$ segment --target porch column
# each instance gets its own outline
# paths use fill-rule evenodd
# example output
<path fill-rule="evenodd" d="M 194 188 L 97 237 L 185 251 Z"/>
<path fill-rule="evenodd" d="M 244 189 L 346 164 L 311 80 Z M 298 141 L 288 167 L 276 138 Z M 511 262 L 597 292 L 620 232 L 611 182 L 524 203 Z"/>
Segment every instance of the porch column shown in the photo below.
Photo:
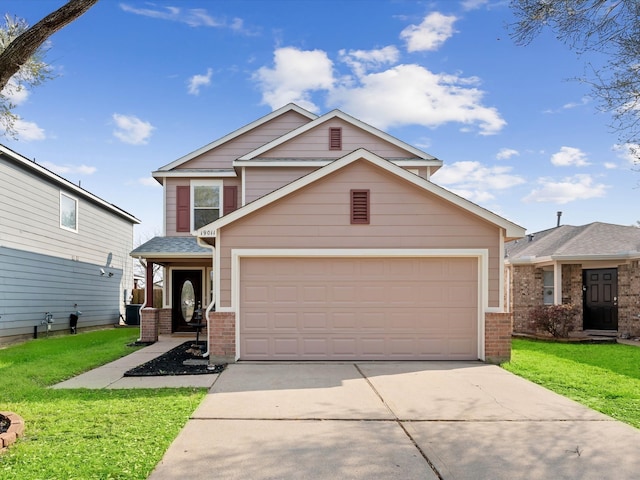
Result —
<path fill-rule="evenodd" d="M 145 298 L 146 296 L 145 304 L 147 308 L 152 308 L 153 306 L 153 272 L 154 263 L 148 260 L 147 261 L 146 271 L 145 288 Z"/>
<path fill-rule="evenodd" d="M 563 296 L 562 295 L 562 265 L 558 262 L 554 262 L 554 305 L 561 305 Z"/>

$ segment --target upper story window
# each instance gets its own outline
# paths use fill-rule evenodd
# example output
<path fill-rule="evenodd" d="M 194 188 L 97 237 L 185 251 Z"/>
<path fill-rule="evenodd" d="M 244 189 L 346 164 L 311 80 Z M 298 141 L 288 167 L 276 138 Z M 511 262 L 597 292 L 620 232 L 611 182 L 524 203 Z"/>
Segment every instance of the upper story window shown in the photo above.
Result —
<path fill-rule="evenodd" d="M 64 229 L 76 232 L 78 231 L 78 200 L 75 198 L 64 193 L 60 192 L 60 227 Z"/>
<path fill-rule="evenodd" d="M 329 150 L 342 150 L 342 129 L 339 127 L 329 127 Z"/>
<path fill-rule="evenodd" d="M 222 200 L 221 195 L 222 184 L 218 181 L 193 181 L 191 184 L 193 204 L 192 213 L 192 230 L 196 230 L 218 219 L 221 215 Z"/>

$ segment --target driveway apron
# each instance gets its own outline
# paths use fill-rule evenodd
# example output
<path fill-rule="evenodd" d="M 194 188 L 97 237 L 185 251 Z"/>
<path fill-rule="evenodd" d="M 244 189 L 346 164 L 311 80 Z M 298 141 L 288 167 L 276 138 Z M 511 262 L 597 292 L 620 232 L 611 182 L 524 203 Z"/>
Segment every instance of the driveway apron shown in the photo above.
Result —
<path fill-rule="evenodd" d="M 226 367 L 149 478 L 155 480 L 184 478 L 197 479 L 480 479 L 634 479 L 640 471 L 640 431 L 616 421 L 494 366 L 475 362 L 362 362 L 352 363 L 238 363 Z"/>

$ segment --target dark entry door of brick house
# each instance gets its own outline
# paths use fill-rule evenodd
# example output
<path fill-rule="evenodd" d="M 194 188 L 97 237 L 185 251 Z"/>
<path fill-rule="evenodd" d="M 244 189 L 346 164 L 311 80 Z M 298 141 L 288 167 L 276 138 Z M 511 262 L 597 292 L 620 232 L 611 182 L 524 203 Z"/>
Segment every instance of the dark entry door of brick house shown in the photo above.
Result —
<path fill-rule="evenodd" d="M 202 270 L 173 270 L 172 277 L 172 332 L 189 331 L 193 331 L 193 328 L 186 323 L 192 320 L 195 309 L 202 305 Z M 193 291 L 193 295 L 188 294 Z"/>
<path fill-rule="evenodd" d="M 618 326 L 618 304 L 617 281 L 617 269 L 614 268 L 610 269 L 589 269 L 583 271 L 583 297 L 584 319 L 584 329 L 613 330 L 617 330 Z"/>

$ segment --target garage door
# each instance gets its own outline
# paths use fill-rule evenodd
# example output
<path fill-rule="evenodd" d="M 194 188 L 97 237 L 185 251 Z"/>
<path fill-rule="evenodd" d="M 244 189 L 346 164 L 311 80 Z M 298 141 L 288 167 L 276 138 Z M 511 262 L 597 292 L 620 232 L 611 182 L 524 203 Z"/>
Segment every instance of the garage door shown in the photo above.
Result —
<path fill-rule="evenodd" d="M 477 258 L 353 258 L 349 257 L 277 258 L 246 257 L 240 260 L 240 309 L 239 314 L 240 358 L 247 360 L 464 360 L 478 358 L 478 301 Z"/>

